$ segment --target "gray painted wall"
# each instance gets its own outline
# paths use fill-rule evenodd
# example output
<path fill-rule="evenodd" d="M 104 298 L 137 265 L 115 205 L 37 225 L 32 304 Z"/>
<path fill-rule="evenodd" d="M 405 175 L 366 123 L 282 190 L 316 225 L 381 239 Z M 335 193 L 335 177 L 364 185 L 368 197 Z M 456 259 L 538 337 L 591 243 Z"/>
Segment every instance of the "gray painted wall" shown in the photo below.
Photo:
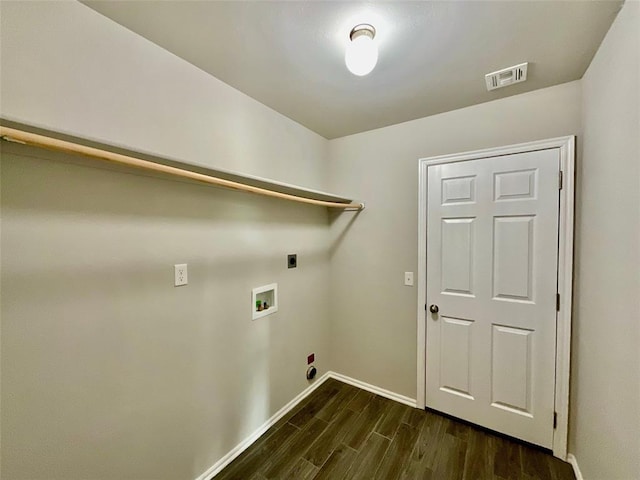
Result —
<path fill-rule="evenodd" d="M 1 81 L 1 112 L 3 117 L 145 152 L 278 180 L 318 189 L 326 188 L 326 139 L 247 96 L 201 70 L 76 1 L 4 2 L 0 4 L 2 40 L 0 44 L 2 58 Z"/>
<path fill-rule="evenodd" d="M 328 341 L 329 228 L 327 210 L 198 185 L 109 170 L 93 162 L 2 143 L 1 313 L 2 317 L 2 479 L 190 479 L 200 475 L 305 388 L 306 355 L 314 351 L 321 374 L 330 368 Z M 262 105 L 77 2 L 2 2 L 2 116 L 81 136 L 317 188 L 325 188 L 326 140 Z M 279 283 L 280 308 L 277 314 L 251 321 L 251 288 L 273 282 Z M 189 286 L 173 287 L 173 264 L 189 263 Z M 299 268 L 286 269 L 286 253 L 299 253 Z"/>
<path fill-rule="evenodd" d="M 416 287 L 403 286 L 403 271 L 417 272 L 418 158 L 518 143 L 581 133 L 580 98 L 580 81 L 561 85 L 368 132 L 330 141 L 330 181 L 334 189 L 349 191 L 367 203 L 367 207 L 352 224 L 347 216 L 333 221 L 332 232 L 335 246 L 331 251 L 331 347 L 334 368 L 339 372 L 416 399 L 417 297 Z"/>
<path fill-rule="evenodd" d="M 583 78 L 583 125 L 582 160 L 579 170 L 577 203 L 575 308 L 573 354 L 570 451 L 574 452 L 585 479 L 611 479 L 623 480 L 640 478 L 640 287 L 640 16 L 640 2 L 627 0 Z"/>
<path fill-rule="evenodd" d="M 2 2 L 2 116 L 126 147 L 355 196 L 369 207 L 359 214 L 329 215 L 323 210 L 223 190 L 99 168 L 94 163 L 18 146 L 2 145 L 2 273 L 2 478 L 193 478 L 204 471 L 306 386 L 303 376 L 305 355 L 315 350 L 321 372 L 330 369 L 411 397 L 416 395 L 416 289 L 402 285 L 403 271 L 417 271 L 417 158 L 572 134 L 579 134 L 577 233 L 571 445 L 587 479 L 638 477 L 638 359 L 638 110 L 638 3 L 628 1 L 583 80 L 336 140 L 329 142 L 76 2 Z M 281 312 L 256 322 L 250 321 L 249 289 L 273 281 L 280 282 Z M 189 286 L 172 287 L 173 263 L 189 263 Z M 297 271 L 285 269 L 284 254 L 297 251 L 300 257 Z"/>

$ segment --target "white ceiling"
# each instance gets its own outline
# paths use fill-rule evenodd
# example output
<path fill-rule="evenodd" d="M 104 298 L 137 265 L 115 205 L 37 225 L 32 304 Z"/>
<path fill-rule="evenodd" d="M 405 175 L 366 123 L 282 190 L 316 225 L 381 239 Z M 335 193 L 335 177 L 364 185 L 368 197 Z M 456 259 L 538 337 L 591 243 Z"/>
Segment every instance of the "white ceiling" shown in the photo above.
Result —
<path fill-rule="evenodd" d="M 225 1 L 84 1 L 90 7 L 188 61 L 248 95 L 330 139 L 439 113 L 581 78 L 621 5 L 622 1 L 463 1 L 423 2 Z M 344 51 L 351 27 L 364 21 L 376 26 L 379 45 L 379 63 L 367 77 L 357 77 L 349 73 L 344 64 Z M 526 61 L 530 62 L 527 82 L 491 92 L 486 91 L 483 74 Z"/>

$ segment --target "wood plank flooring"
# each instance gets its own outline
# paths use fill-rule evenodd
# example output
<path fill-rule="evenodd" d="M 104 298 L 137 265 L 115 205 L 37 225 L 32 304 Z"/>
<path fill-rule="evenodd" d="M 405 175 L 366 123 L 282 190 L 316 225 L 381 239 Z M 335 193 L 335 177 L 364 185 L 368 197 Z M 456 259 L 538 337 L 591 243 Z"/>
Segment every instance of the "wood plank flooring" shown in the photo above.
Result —
<path fill-rule="evenodd" d="M 214 480 L 260 480 L 279 479 L 302 480 L 411 480 L 416 479 L 461 480 L 575 480 L 571 466 L 542 451 L 434 413 L 411 408 L 330 378 L 216 476 Z"/>

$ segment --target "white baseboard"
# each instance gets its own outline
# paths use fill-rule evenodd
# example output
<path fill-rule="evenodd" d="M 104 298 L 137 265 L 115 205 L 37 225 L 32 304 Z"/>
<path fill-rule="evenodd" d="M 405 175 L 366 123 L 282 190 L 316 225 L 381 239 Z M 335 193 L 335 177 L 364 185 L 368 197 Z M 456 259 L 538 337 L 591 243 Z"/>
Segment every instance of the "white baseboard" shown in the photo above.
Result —
<path fill-rule="evenodd" d="M 293 409 L 303 400 L 323 383 L 330 378 L 332 378 L 368 391 L 389 399 L 412 407 L 416 407 L 416 400 L 390 391 L 349 377 L 335 372 L 329 371 L 320 377 L 311 385 L 284 406 L 262 425 L 244 440 L 237 445 L 229 452 L 220 459 L 205 472 L 195 479 L 198 480 L 210 480 L 249 447 L 272 426 L 284 416 Z"/>
<path fill-rule="evenodd" d="M 381 396 L 415 408 L 416 406 L 416 400 L 376 386 L 361 381 L 332 371 L 327 374 L 332 378 L 368 391 Z"/>
<path fill-rule="evenodd" d="M 584 480 L 584 477 L 583 477 L 581 472 L 576 458 L 573 454 L 569 453 L 567 456 L 567 460 L 571 465 L 573 469 L 576 479 L 577 480 Z"/>
<path fill-rule="evenodd" d="M 330 372 L 327 372 L 279 410 L 261 426 L 245 439 L 237 445 L 202 474 L 195 479 L 197 480 L 210 480 L 229 464 L 250 446 L 274 424 L 289 412 L 330 377 Z"/>

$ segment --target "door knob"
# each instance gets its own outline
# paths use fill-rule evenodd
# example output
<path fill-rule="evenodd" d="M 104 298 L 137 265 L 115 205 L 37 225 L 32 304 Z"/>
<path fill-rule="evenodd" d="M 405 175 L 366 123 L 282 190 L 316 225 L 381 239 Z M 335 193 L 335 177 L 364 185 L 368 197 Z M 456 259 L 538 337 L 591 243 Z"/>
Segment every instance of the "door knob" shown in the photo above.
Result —
<path fill-rule="evenodd" d="M 431 306 L 430 304 L 429 311 L 434 314 L 435 314 L 439 312 L 439 307 L 437 305 L 433 304 Z"/>

